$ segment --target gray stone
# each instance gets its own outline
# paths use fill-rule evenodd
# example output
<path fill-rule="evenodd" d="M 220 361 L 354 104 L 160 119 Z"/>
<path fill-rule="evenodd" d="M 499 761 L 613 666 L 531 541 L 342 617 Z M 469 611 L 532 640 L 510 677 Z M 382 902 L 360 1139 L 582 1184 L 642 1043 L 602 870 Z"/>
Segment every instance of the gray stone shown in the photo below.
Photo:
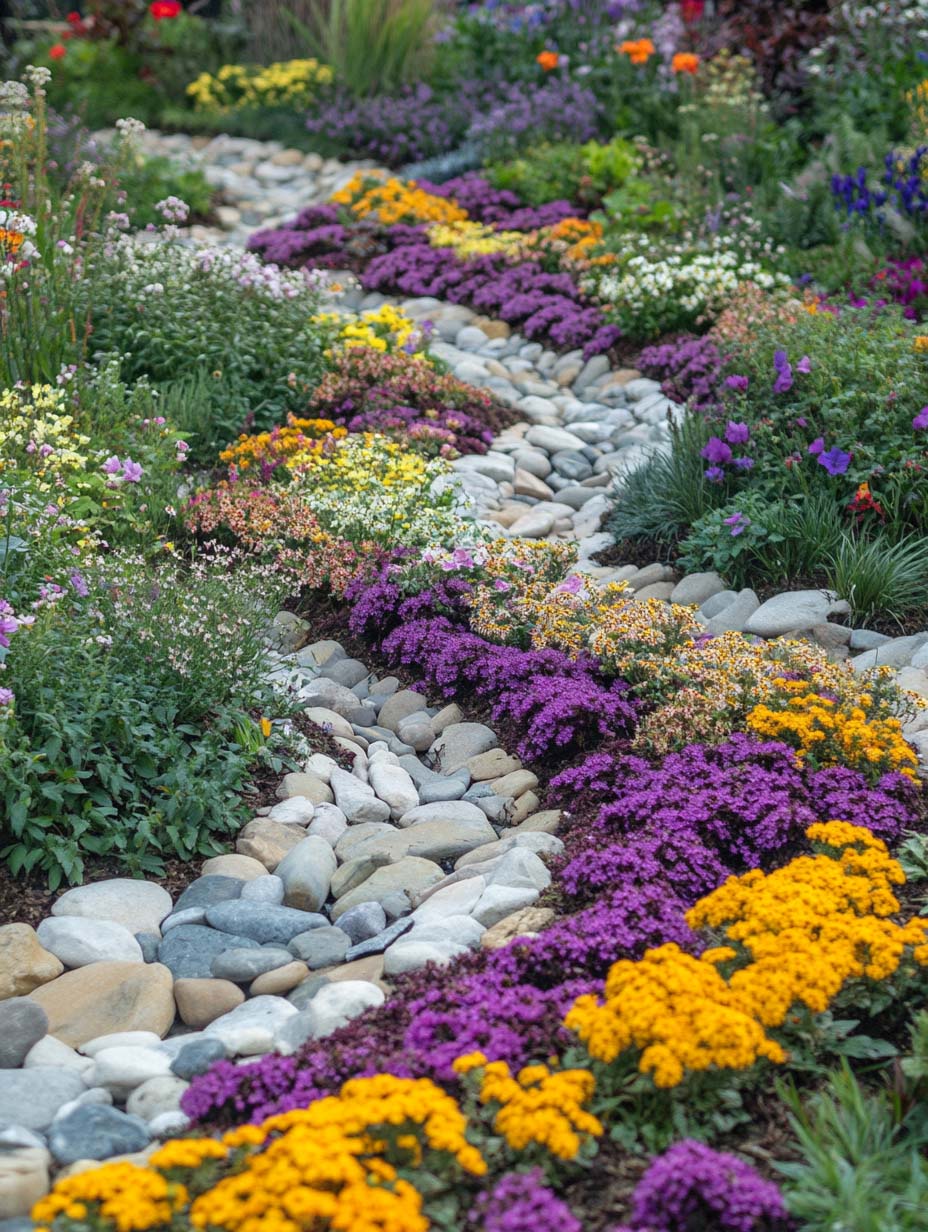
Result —
<path fill-rule="evenodd" d="M 290 653 L 298 650 L 306 644 L 309 638 L 310 626 L 308 622 L 290 612 L 282 611 L 276 615 L 268 632 L 268 642 L 282 653 Z"/>
<path fill-rule="evenodd" d="M 343 961 L 350 945 L 350 937 L 339 927 L 327 926 L 303 933 L 293 938 L 289 944 L 290 955 L 304 961 L 311 970 L 335 965 Z"/>
<path fill-rule="evenodd" d="M 742 632 L 750 618 L 760 607 L 760 601 L 753 590 L 747 588 L 739 591 L 735 599 L 724 607 L 721 612 L 709 620 L 706 627 L 707 631 L 714 636 L 727 631 L 735 631 Z"/>
<path fill-rule="evenodd" d="M 100 920 L 70 916 L 42 920 L 36 930 L 39 941 L 47 951 L 53 954 L 68 968 L 75 968 L 102 961 L 143 962 L 141 948 L 130 930 L 121 924 L 108 920 Z"/>
<path fill-rule="evenodd" d="M 700 606 L 701 614 L 708 620 L 718 615 L 737 598 L 737 591 L 724 589 L 706 599 Z"/>
<path fill-rule="evenodd" d="M 890 636 L 868 629 L 852 629 L 849 644 L 852 650 L 860 651 L 873 650 L 891 640 Z"/>
<path fill-rule="evenodd" d="M 744 627 L 744 632 L 764 637 L 771 638 L 795 631 L 809 630 L 816 625 L 826 623 L 828 615 L 839 609 L 833 593 L 821 590 L 799 590 L 779 594 L 764 602 L 748 619 Z"/>
<path fill-rule="evenodd" d="M 585 443 L 580 437 L 562 428 L 549 426 L 541 424 L 534 424 L 524 436 L 527 443 L 542 449 L 550 455 L 565 450 L 577 450 L 582 449 Z"/>
<path fill-rule="evenodd" d="M 339 919 L 339 929 L 346 933 L 352 945 L 356 946 L 378 936 L 387 927 L 386 913 L 380 903 L 369 902 L 360 904 L 345 913 Z"/>
<path fill-rule="evenodd" d="M 417 940 L 410 938 L 398 942 L 387 951 L 384 963 L 384 975 L 393 976 L 420 969 L 430 963 L 442 966 L 446 965 L 455 958 L 467 953 L 468 947 L 448 938 L 441 940 Z"/>
<path fill-rule="evenodd" d="M 244 884 L 240 897 L 242 901 L 262 903 L 276 906 L 284 903 L 284 884 L 278 875 L 266 873 Z"/>
<path fill-rule="evenodd" d="M 399 825 L 402 829 L 418 826 L 428 822 L 443 821 L 479 824 L 482 820 L 481 810 L 474 804 L 465 799 L 418 805 L 407 812 L 400 818 Z M 492 788 L 488 788 L 487 794 L 492 794 Z M 475 791 L 473 787 L 468 791 Z"/>
<path fill-rule="evenodd" d="M 61 1107 L 82 1094 L 86 1088 L 80 1072 L 75 1069 L 37 1066 L 29 1069 L 0 1069 L 0 1108 L 9 1113 L 15 1109 L 18 1124 L 27 1129 L 42 1131 L 48 1127 Z"/>
<path fill-rule="evenodd" d="M 493 840 L 497 835 L 481 811 L 475 806 L 471 806 L 477 816 L 470 816 L 467 820 L 442 817 L 422 821 L 392 834 L 372 836 L 356 849 L 358 856 L 380 854 L 398 860 L 405 856 L 418 856 L 435 861 L 452 860 L 474 847 Z M 447 809 L 449 804 L 422 806 L 421 807 Z M 466 802 L 451 802 L 451 808 Z"/>
<path fill-rule="evenodd" d="M 487 886 L 472 914 L 475 919 L 488 928 L 514 913 L 534 904 L 538 897 L 538 890 L 526 887 L 514 887 L 497 884 Z"/>
<path fill-rule="evenodd" d="M 205 1072 L 213 1063 L 226 1057 L 226 1049 L 220 1039 L 207 1037 L 201 1037 L 192 1040 L 181 1048 L 171 1063 L 171 1072 L 180 1078 L 188 1081 L 194 1077 Z"/>
<path fill-rule="evenodd" d="M 158 962 L 169 968 L 174 979 L 203 979 L 211 977 L 212 962 L 218 955 L 228 949 L 241 948 L 258 948 L 258 942 L 251 938 L 199 925 L 184 925 L 171 930 L 161 943 L 158 950 Z"/>
<path fill-rule="evenodd" d="M 198 877 L 184 890 L 175 903 L 172 915 L 182 910 L 193 907 L 206 908 L 220 902 L 237 899 L 241 895 L 244 883 L 241 879 L 215 874 Z"/>
<path fill-rule="evenodd" d="M 14 1122 L 7 1120 L 0 1120 L 0 1152 L 21 1147 L 44 1147 L 46 1143 L 45 1137 Z"/>
<path fill-rule="evenodd" d="M 407 916 L 397 920 L 388 927 L 382 928 L 377 934 L 355 944 L 346 953 L 345 960 L 350 961 L 382 953 L 396 940 L 413 926 L 413 920 Z M 362 906 L 381 906 L 378 904 L 362 904 Z M 383 911 L 384 922 L 387 914 Z M 344 916 L 340 922 L 341 927 Z"/>
<path fill-rule="evenodd" d="M 30 1050 L 48 1033 L 48 1017 L 44 1009 L 29 997 L 15 997 L 0 1001 L 0 1069 L 12 1069 L 21 1066 Z"/>
<path fill-rule="evenodd" d="M 336 769 L 331 772 L 331 785 L 337 805 L 344 813 L 351 824 L 386 821 L 390 815 L 390 806 L 376 796 L 372 788 L 347 771 Z"/>
<path fill-rule="evenodd" d="M 411 777 L 403 767 L 376 757 L 371 760 L 368 771 L 369 784 L 379 799 L 389 805 L 391 818 L 395 820 L 401 817 L 419 804 L 419 795 Z"/>
<path fill-rule="evenodd" d="M 158 961 L 158 948 L 161 939 L 158 934 L 149 932 L 140 932 L 135 934 L 135 938 L 139 945 L 142 953 L 144 963 L 153 963 Z"/>
<path fill-rule="evenodd" d="M 324 925 L 327 921 L 323 915 L 291 908 L 241 901 L 220 904 L 208 910 L 207 919 L 212 928 L 241 937 L 249 937 L 261 944 L 273 943 L 286 946 L 291 938 L 302 932 Z"/>
<path fill-rule="evenodd" d="M 399 722 L 404 718 L 424 709 L 427 705 L 427 699 L 418 692 L 404 689 L 393 694 L 382 706 L 378 715 L 379 724 L 397 734 Z"/>
<path fill-rule="evenodd" d="M 323 804 L 317 806 L 314 818 L 307 829 L 307 835 L 322 838 L 334 847 L 338 840 L 348 827 L 347 819 L 342 811 L 334 804 Z"/>
<path fill-rule="evenodd" d="M 555 469 L 560 475 L 574 483 L 578 483 L 593 474 L 593 467 L 582 454 L 574 450 L 562 450 L 553 454 L 551 459 Z"/>
<path fill-rule="evenodd" d="M 323 906 L 328 896 L 331 879 L 337 867 L 337 861 L 331 844 L 320 836 L 308 836 L 289 851 L 276 869 L 276 875 L 284 884 L 284 900 L 287 906 L 304 911 L 318 912 Z"/>
<path fill-rule="evenodd" d="M 137 931 L 157 932 L 161 922 L 172 910 L 171 895 L 156 883 L 126 878 L 115 878 L 72 888 L 57 899 L 52 908 L 52 916 L 75 916 L 87 919 L 106 920 L 121 924 L 133 934 Z"/>
<path fill-rule="evenodd" d="M 118 1100 L 124 1100 L 130 1092 L 150 1078 L 164 1075 L 169 1072 L 170 1059 L 162 1049 L 149 1046 L 135 1046 L 126 1044 L 104 1047 L 94 1056 L 94 1067 L 87 1077 L 87 1081 L 98 1087 L 104 1087 Z"/>
<path fill-rule="evenodd" d="M 324 1038 L 369 1008 L 382 1005 L 385 999 L 383 991 L 376 985 L 367 981 L 346 980 L 325 985 L 316 993 L 307 1009 L 284 1024 L 277 1033 L 276 1042 L 281 1052 L 287 1055 L 297 1050 L 306 1040 Z"/>
<path fill-rule="evenodd" d="M 210 1023 L 203 1032 L 206 1037 L 219 1039 L 231 1055 L 257 1055 L 270 1051 L 274 1046 L 276 1034 L 287 1020 L 299 1011 L 283 997 L 264 995 L 252 998 Z"/>
<path fill-rule="evenodd" d="M 670 596 L 671 602 L 675 604 L 701 606 L 709 599 L 724 592 L 724 583 L 721 577 L 714 571 L 708 571 L 690 574 L 681 579 L 674 588 Z"/>
<path fill-rule="evenodd" d="M 300 698 L 308 708 L 323 708 L 328 709 L 350 720 L 350 715 L 358 706 L 358 698 L 349 688 L 325 677 L 318 677 L 300 690 Z"/>
<path fill-rule="evenodd" d="M 78 1107 L 53 1125 L 48 1136 L 49 1148 L 58 1165 L 67 1165 L 83 1159 L 106 1160 L 113 1156 L 132 1153 L 143 1150 L 151 1140 L 152 1136 L 147 1124 L 140 1118 L 107 1105 L 93 1104 Z"/>
<path fill-rule="evenodd" d="M 358 659 L 344 658 L 333 664 L 331 663 L 326 664 L 326 677 L 349 689 L 367 679 L 369 671 L 365 664 Z"/>
<path fill-rule="evenodd" d="M 211 974 L 213 978 L 224 979 L 241 984 L 249 983 L 260 975 L 288 964 L 293 960 L 288 948 L 265 946 L 258 948 L 230 948 L 217 955 L 213 960 L 211 966 Z"/>
<path fill-rule="evenodd" d="M 515 846 L 504 854 L 487 878 L 487 885 L 500 885 L 515 889 L 532 889 L 539 893 L 551 884 L 551 874 L 543 862 L 536 853 L 524 847 Z"/>
<path fill-rule="evenodd" d="M 894 638 L 856 656 L 849 661 L 857 671 L 879 666 L 901 667 L 907 665 L 915 655 L 928 641 L 928 632 L 902 637 Z"/>
<path fill-rule="evenodd" d="M 180 1105 L 180 1100 L 190 1084 L 173 1074 L 167 1074 L 147 1080 L 132 1092 L 126 1102 L 126 1112 L 139 1118 L 151 1127 L 155 1119 L 169 1112 L 178 1112 Z"/>
<path fill-rule="evenodd" d="M 396 735 L 418 752 L 424 752 L 429 748 L 436 738 L 436 734 L 429 717 L 425 712 L 417 712 L 399 721 Z"/>
<path fill-rule="evenodd" d="M 377 870 L 363 882 L 341 897 L 331 909 L 332 921 L 338 920 L 346 911 L 360 903 L 372 901 L 381 903 L 389 916 L 387 897 L 398 891 L 415 893 L 441 879 L 443 875 L 442 869 L 434 861 L 417 857 L 407 856 Z"/>
<path fill-rule="evenodd" d="M 465 783 L 463 779 L 452 777 L 445 778 L 439 777 L 434 781 L 424 783 L 419 790 L 419 798 L 422 805 L 458 800 L 465 794 Z"/>
<path fill-rule="evenodd" d="M 462 722 L 448 725 L 431 748 L 430 752 L 442 774 L 449 774 L 461 767 L 472 757 L 496 747 L 499 743 L 496 734 L 487 726 L 480 723 Z"/>
<path fill-rule="evenodd" d="M 174 928 L 190 924 L 201 924 L 205 922 L 206 907 L 189 907 L 179 912 L 175 911 L 161 924 L 162 937 Z"/>

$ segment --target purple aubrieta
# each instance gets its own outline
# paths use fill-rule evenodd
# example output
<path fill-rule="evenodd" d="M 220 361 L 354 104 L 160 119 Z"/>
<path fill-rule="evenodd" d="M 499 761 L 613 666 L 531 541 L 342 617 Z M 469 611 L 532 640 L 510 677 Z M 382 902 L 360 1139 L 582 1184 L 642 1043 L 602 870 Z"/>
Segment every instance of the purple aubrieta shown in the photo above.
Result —
<path fill-rule="evenodd" d="M 741 422 L 729 421 L 725 430 L 725 440 L 731 444 L 742 444 L 747 442 L 750 437 L 750 427 L 745 423 Z"/>
<path fill-rule="evenodd" d="M 714 467 L 722 466 L 731 461 L 732 457 L 732 451 L 728 444 L 719 437 L 712 436 L 701 451 L 701 456 Z"/>
<path fill-rule="evenodd" d="M 912 420 L 912 427 L 916 430 L 928 430 L 928 406 L 924 406 L 920 411 Z"/>

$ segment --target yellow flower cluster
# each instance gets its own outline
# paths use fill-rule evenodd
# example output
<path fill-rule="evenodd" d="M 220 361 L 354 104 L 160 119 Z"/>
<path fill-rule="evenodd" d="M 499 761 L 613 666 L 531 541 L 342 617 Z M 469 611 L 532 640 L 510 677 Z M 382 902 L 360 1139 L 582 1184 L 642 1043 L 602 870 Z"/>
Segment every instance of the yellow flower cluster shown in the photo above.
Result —
<path fill-rule="evenodd" d="M 418 347 L 422 341 L 421 331 L 413 320 L 393 305 L 385 304 L 377 308 L 364 311 L 358 315 L 346 316 L 336 313 L 320 313 L 313 318 L 314 322 L 332 327 L 335 332 L 335 347 L 363 346 L 383 353 Z M 415 351 L 415 358 L 423 358 L 422 351 Z"/>
<path fill-rule="evenodd" d="M 632 682 L 651 679 L 655 670 L 662 669 L 673 651 L 690 644 L 703 632 L 694 615 L 694 609 L 653 599 L 639 600 L 626 596 L 614 587 L 608 587 L 600 592 L 601 598 L 595 608 L 593 628 L 588 639 L 588 649 L 600 659 L 609 671 Z"/>
<path fill-rule="evenodd" d="M 220 461 L 241 471 L 258 467 L 263 463 L 277 464 L 291 460 L 295 455 L 299 455 L 301 459 L 308 455 L 320 453 L 329 441 L 343 439 L 347 434 L 347 429 L 335 425 L 333 421 L 322 419 L 302 419 L 289 414 L 285 426 L 277 426 L 273 430 L 256 434 L 242 434 L 234 444 L 219 453 Z"/>
<path fill-rule="evenodd" d="M 479 1070 L 479 1098 L 482 1103 L 498 1105 L 494 1120 L 494 1130 L 504 1138 L 512 1150 L 521 1151 L 533 1144 L 540 1145 L 558 1159 L 573 1160 L 580 1151 L 586 1136 L 598 1137 L 604 1133 L 602 1123 L 585 1109 L 595 1090 L 595 1079 L 589 1070 L 579 1069 L 552 1071 L 544 1064 L 525 1066 L 514 1078 L 506 1062 L 488 1062 L 484 1053 L 476 1052 L 457 1059 L 453 1065 L 455 1072 L 464 1075 Z"/>
<path fill-rule="evenodd" d="M 37 1226 L 36 1232 L 49 1232 L 49 1227 L 62 1217 L 66 1220 L 83 1223 L 102 1221 L 117 1232 L 145 1232 L 149 1229 L 170 1225 L 173 1216 L 188 1204 L 188 1193 L 184 1186 L 170 1181 L 158 1172 L 122 1162 L 110 1164 L 72 1176 L 58 1182 L 50 1194 L 33 1207 L 32 1217 Z"/>
<path fill-rule="evenodd" d="M 377 433 L 364 433 L 345 436 L 331 447 L 319 450 L 312 444 L 308 449 L 295 451 L 288 460 L 289 469 L 300 471 L 302 480 L 317 488 L 337 489 L 357 493 L 374 488 L 390 489 L 407 487 L 420 489 L 448 467 L 440 460 L 430 460 Z"/>
<path fill-rule="evenodd" d="M 434 247 L 453 249 L 457 256 L 463 258 L 502 253 L 512 260 L 517 260 L 524 254 L 526 247 L 526 234 L 518 231 L 498 231 L 486 224 L 465 220 L 449 223 L 431 225 L 428 231 L 429 243 Z"/>
<path fill-rule="evenodd" d="M 64 392 L 51 386 L 38 384 L 27 390 L 10 389 L 0 393 L 0 471 L 27 470 L 38 480 L 38 491 L 50 490 L 54 476 L 63 472 L 86 469 L 88 459 L 80 450 L 90 443 L 90 438 L 76 431 L 74 417 L 67 412 Z"/>
<path fill-rule="evenodd" d="M 225 113 L 238 109 L 275 106 L 294 107 L 306 105 L 316 98 L 320 88 L 329 85 L 333 79 L 333 69 L 313 59 L 296 59 L 255 68 L 241 65 L 224 65 L 215 74 L 203 73 L 187 87 L 186 92 L 197 110 Z"/>
<path fill-rule="evenodd" d="M 116 1162 L 62 1181 L 32 1212 L 45 1231 L 65 1232 L 78 1221 L 118 1232 L 140 1232 L 169 1225 L 178 1214 L 194 1229 L 221 1229 L 225 1232 L 336 1232 L 426 1232 L 431 1224 L 423 1213 L 421 1194 L 404 1174 L 419 1168 L 430 1178 L 453 1167 L 471 1176 L 483 1176 L 488 1169 L 482 1155 L 466 1138 L 467 1120 L 454 1099 L 428 1079 L 405 1079 L 383 1074 L 346 1082 L 339 1095 L 318 1100 L 307 1109 L 272 1117 L 259 1126 L 247 1125 L 229 1132 L 220 1140 L 175 1140 L 158 1149 L 145 1167 Z"/>
<path fill-rule="evenodd" d="M 603 239 L 603 225 L 595 221 L 570 217 L 536 232 L 531 241 L 531 247 L 545 252 L 550 251 L 569 262 L 587 267 L 591 265 L 615 263 L 617 254 L 605 253 L 594 257 L 593 252 Z"/>
<path fill-rule="evenodd" d="M 857 705 L 845 707 L 829 697 L 809 690 L 806 682 L 781 679 L 774 680 L 774 686 L 787 695 L 780 705 L 759 704 L 752 709 L 746 720 L 747 728 L 761 737 L 784 741 L 796 749 L 799 764 L 808 761 L 817 766 L 847 765 L 878 776 L 888 771 L 896 771 L 915 780 L 917 776 L 917 756 L 905 739 L 898 718 L 873 718 L 870 713 L 871 698 L 862 694 Z"/>
<path fill-rule="evenodd" d="M 602 1004 L 592 994 L 579 997 L 565 1018 L 565 1025 L 579 1034 L 591 1056 L 609 1064 L 630 1046 L 640 1050 L 639 1070 L 651 1075 L 657 1087 L 676 1087 L 688 1073 L 716 1068 L 747 1069 L 762 1057 L 780 1063 L 786 1056 L 777 1042 L 771 1040 L 712 964 L 684 953 L 674 942 L 648 951 L 640 961 L 621 960 L 612 966 L 606 980 Z"/>
<path fill-rule="evenodd" d="M 900 908 L 891 886 L 904 882 L 902 869 L 870 831 L 839 821 L 810 826 L 807 837 L 825 850 L 798 858 L 768 875 L 757 869 L 726 883 L 697 903 L 686 916 L 689 927 L 723 931 L 726 943 L 693 958 L 671 943 L 647 952 L 641 961 L 621 960 L 608 973 L 602 1002 L 590 995 L 577 999 L 564 1024 L 578 1033 L 593 1057 L 609 1063 L 631 1046 L 641 1051 L 638 1066 L 660 1087 L 676 1087 L 689 1072 L 718 1068 L 745 1069 L 763 1057 L 776 1063 L 785 1060 L 784 1048 L 765 1032 L 783 1025 L 793 1007 L 800 1003 L 814 1013 L 823 1013 L 849 979 L 884 980 L 896 972 L 908 952 L 918 965 L 928 965 L 928 920 L 916 918 L 900 925 L 888 918 Z M 735 969 L 726 978 L 717 967 L 732 962 Z"/>
<path fill-rule="evenodd" d="M 331 196 L 332 203 L 344 206 L 358 219 L 371 219 L 384 225 L 430 223 L 455 223 L 467 220 L 467 213 L 452 200 L 433 195 L 418 187 L 414 181 L 405 181 L 368 171 L 357 173 L 346 186 Z"/>

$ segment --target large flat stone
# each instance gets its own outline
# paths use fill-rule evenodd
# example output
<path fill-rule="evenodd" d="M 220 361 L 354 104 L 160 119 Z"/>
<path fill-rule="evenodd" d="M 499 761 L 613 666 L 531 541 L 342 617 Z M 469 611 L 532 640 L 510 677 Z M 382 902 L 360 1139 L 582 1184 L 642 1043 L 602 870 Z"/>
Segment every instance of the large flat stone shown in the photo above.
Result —
<path fill-rule="evenodd" d="M 172 974 L 166 965 L 116 962 L 100 962 L 64 974 L 29 994 L 48 1014 L 49 1033 L 74 1048 L 103 1034 L 122 1031 L 147 1030 L 164 1037 L 173 1023 L 175 1014 Z"/>

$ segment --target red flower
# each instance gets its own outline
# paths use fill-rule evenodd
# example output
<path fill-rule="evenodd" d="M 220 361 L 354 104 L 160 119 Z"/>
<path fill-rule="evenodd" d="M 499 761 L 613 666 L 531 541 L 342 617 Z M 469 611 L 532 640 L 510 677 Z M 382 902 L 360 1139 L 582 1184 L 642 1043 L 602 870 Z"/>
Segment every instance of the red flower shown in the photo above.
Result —
<path fill-rule="evenodd" d="M 684 21 L 688 23 L 693 23 L 698 21 L 703 17 L 705 5 L 704 0 L 681 0 L 681 14 Z"/>
<path fill-rule="evenodd" d="M 80 13 L 72 11 L 67 14 L 66 20 L 70 25 L 79 25 L 83 22 Z"/>
<path fill-rule="evenodd" d="M 48 52 L 49 56 L 52 60 L 60 60 L 66 55 L 67 49 L 62 43 L 57 43 L 52 45 Z"/>
<path fill-rule="evenodd" d="M 158 21 L 165 19 L 172 19 L 178 17 L 182 12 L 182 4 L 177 0 L 154 0 L 149 6 L 149 12 L 154 19 Z"/>

